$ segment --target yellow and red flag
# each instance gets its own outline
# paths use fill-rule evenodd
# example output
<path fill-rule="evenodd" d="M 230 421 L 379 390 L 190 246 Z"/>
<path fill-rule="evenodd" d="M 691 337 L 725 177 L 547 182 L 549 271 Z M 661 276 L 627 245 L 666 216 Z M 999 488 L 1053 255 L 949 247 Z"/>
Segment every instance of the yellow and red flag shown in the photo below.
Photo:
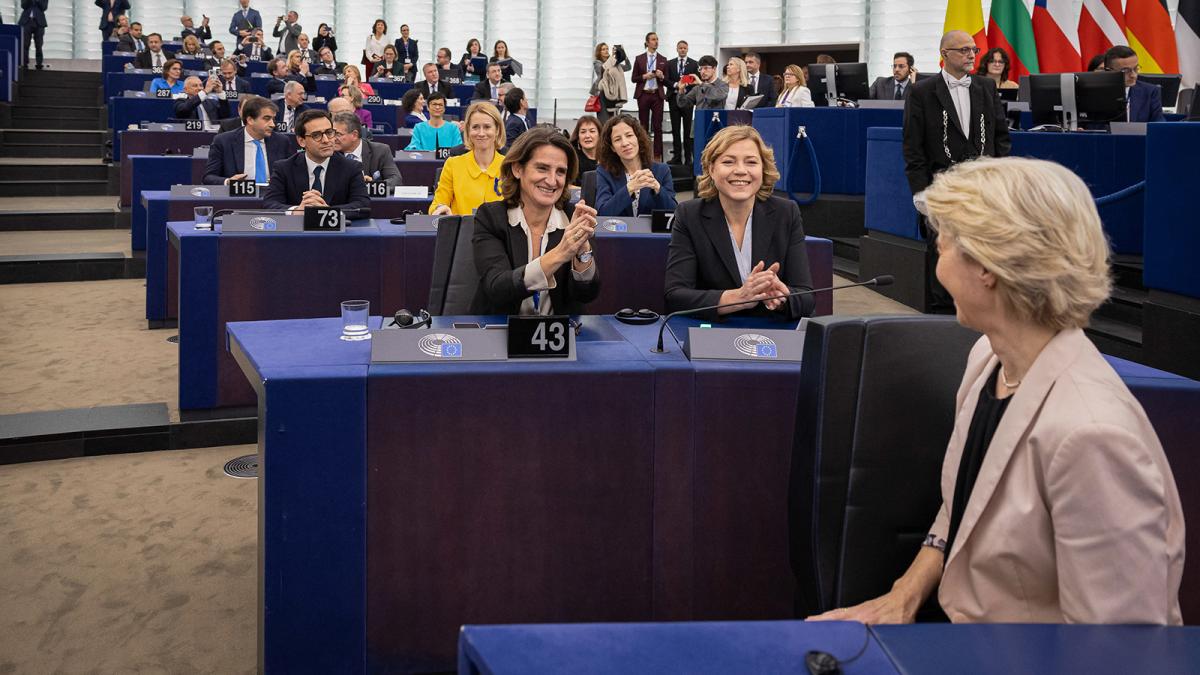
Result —
<path fill-rule="evenodd" d="M 948 0 L 945 18 L 943 34 L 955 30 L 961 30 L 971 35 L 980 51 L 976 60 L 976 66 L 982 55 L 988 48 L 981 0 Z"/>
<path fill-rule="evenodd" d="M 1180 73 L 1174 33 L 1169 12 L 1165 0 L 1128 0 L 1125 9 L 1125 31 L 1130 47 L 1138 54 L 1138 65 L 1143 72 L 1152 73 Z"/>

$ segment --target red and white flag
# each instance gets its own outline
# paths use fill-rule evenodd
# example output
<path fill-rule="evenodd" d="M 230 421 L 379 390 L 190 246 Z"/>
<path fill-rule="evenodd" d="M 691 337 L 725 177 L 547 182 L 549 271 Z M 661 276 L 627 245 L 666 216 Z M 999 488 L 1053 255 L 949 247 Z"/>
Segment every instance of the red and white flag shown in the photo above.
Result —
<path fill-rule="evenodd" d="M 1102 54 L 1114 45 L 1127 45 L 1124 16 L 1121 0 L 1083 0 L 1083 5 L 1078 24 L 1078 41 L 1082 69 L 1086 69 L 1088 63 L 1094 56 Z"/>
<path fill-rule="evenodd" d="M 1038 63 L 1041 73 L 1074 72 L 1080 70 L 1081 62 L 1078 41 L 1078 31 L 1075 24 L 1072 0 L 1035 0 L 1032 18 L 1032 25 L 1037 47 Z"/>

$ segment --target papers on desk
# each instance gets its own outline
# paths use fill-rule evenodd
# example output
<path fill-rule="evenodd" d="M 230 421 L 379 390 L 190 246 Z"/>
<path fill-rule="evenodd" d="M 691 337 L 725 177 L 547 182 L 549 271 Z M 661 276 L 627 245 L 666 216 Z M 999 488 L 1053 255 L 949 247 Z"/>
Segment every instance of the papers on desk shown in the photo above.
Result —
<path fill-rule="evenodd" d="M 425 199 L 429 198 L 429 186 L 406 186 L 402 185 L 395 187 L 393 196 L 397 198 L 414 199 Z"/>

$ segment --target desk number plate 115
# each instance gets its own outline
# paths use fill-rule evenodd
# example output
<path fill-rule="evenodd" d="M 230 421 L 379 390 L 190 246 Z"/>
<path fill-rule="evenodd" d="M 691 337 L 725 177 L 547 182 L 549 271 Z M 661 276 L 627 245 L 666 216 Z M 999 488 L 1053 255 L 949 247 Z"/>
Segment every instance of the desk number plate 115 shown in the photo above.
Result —
<path fill-rule="evenodd" d="M 232 197 L 256 197 L 258 194 L 258 187 L 253 179 L 240 179 L 236 180 L 230 180 L 228 185 L 229 189 L 229 195 Z"/>
<path fill-rule="evenodd" d="M 509 316 L 508 321 L 508 358 L 570 358 L 571 328 L 568 316 L 563 315 L 556 316 Z"/>

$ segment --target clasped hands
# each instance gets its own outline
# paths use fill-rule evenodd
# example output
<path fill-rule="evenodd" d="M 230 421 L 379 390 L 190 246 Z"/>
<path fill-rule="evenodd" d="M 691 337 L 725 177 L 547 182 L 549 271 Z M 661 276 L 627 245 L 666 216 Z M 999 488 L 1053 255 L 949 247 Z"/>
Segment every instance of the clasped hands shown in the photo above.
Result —
<path fill-rule="evenodd" d="M 627 190 L 632 195 L 637 195 L 642 188 L 650 188 L 653 192 L 657 194 L 661 187 L 660 183 L 655 179 L 651 170 L 644 168 L 635 172 L 627 183 Z"/>
<path fill-rule="evenodd" d="M 565 229 L 562 238 L 557 246 L 547 253 L 553 253 L 557 259 L 559 265 L 574 261 L 577 256 L 591 250 L 590 238 L 594 235 L 597 222 L 597 210 L 580 200 L 575 206 L 571 221 Z M 590 263 L 584 264 L 576 262 L 578 271 L 585 271 Z"/>
<path fill-rule="evenodd" d="M 727 308 L 730 312 L 753 308 L 761 301 L 769 311 L 775 311 L 785 304 L 789 299 L 777 297 L 791 293 L 791 289 L 778 277 L 779 263 L 773 263 L 770 267 L 766 267 L 763 261 L 759 261 L 753 268 L 740 288 L 725 292 L 721 299 L 721 304 L 740 302 L 740 306 Z"/>
<path fill-rule="evenodd" d="M 307 207 L 327 207 L 328 205 L 319 191 L 313 190 L 303 192 L 301 201 L 299 205 L 290 208 L 287 212 L 294 214 L 302 211 Z"/>

